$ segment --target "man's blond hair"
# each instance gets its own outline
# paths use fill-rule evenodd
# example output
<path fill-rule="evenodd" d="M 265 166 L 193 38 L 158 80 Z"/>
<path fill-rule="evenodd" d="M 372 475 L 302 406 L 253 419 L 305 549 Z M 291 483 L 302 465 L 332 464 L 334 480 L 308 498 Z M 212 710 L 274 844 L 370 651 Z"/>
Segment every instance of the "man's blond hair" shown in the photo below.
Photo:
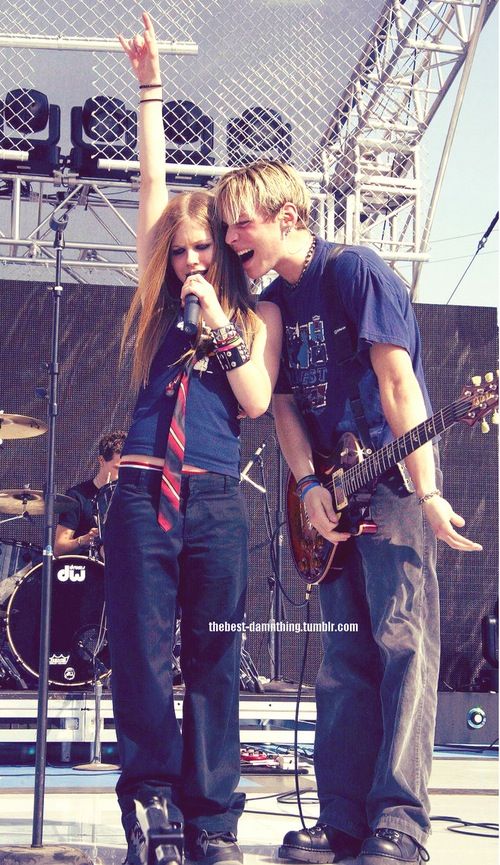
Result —
<path fill-rule="evenodd" d="M 235 224 L 243 213 L 252 218 L 259 209 L 268 219 L 274 218 L 286 202 L 294 204 L 298 214 L 297 228 L 307 228 L 310 214 L 310 198 L 309 193 L 301 177 L 295 169 L 286 164 L 272 161 L 260 160 L 249 165 L 232 170 L 223 176 L 214 189 L 216 208 L 219 217 L 225 224 Z"/>

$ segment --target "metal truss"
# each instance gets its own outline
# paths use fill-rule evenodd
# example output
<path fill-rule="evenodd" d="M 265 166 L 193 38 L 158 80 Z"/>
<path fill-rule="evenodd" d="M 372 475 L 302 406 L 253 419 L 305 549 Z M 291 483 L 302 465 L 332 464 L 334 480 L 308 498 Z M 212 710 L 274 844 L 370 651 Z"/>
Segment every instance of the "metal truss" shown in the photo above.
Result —
<path fill-rule="evenodd" d="M 496 0 L 449 0 L 445 3 L 426 0 L 389 0 L 342 97 L 317 153 L 317 161 L 323 164 L 330 196 L 329 217 L 329 235 L 342 242 L 374 245 L 385 259 L 394 262 L 412 262 L 412 286 L 415 290 L 422 262 L 427 259 L 426 248 L 434 209 L 452 142 L 454 130 L 480 31 L 496 5 Z M 427 217 L 422 221 L 422 181 L 419 153 L 421 139 L 463 66 L 463 74 Z"/>
<path fill-rule="evenodd" d="M 372 245 L 397 269 L 403 262 L 412 264 L 412 284 L 415 288 L 421 263 L 427 259 L 426 247 L 434 209 L 453 138 L 454 127 L 481 30 L 498 0 L 388 0 L 371 36 L 365 46 L 311 160 L 309 173 L 303 173 L 314 193 L 316 224 L 319 233 L 341 242 Z M 76 239 L 66 241 L 65 274 L 78 282 L 96 282 L 95 273 L 99 271 L 99 280 L 132 284 L 136 278 L 134 231 L 129 211 L 137 208 L 138 180 L 85 180 L 62 171 L 48 178 L 27 173 L 0 173 L 0 201 L 10 202 L 10 218 L 0 220 L 0 262 L 51 267 L 53 258 L 50 218 L 54 209 L 77 206 L 69 222 L 75 226 Z M 461 69 L 462 78 L 431 201 L 423 220 L 422 172 L 420 165 L 420 144 L 424 134 Z M 178 178 L 171 191 L 205 187 L 207 171 L 213 179 L 228 169 L 224 165 L 205 167 L 169 165 L 165 169 Z M 101 167 L 138 172 L 138 163 L 118 161 L 100 163 Z"/>
<path fill-rule="evenodd" d="M 0 231 L 0 264 L 18 264 L 51 270 L 55 259 L 51 221 L 53 214 L 62 211 L 72 212 L 66 234 L 63 271 L 73 281 L 81 283 L 107 282 L 131 285 L 137 281 L 134 225 L 138 199 L 139 176 L 129 181 L 122 180 L 84 179 L 58 172 L 53 177 L 11 173 L 0 173 L 0 199 L 10 203 L 10 216 L 7 227 Z M 212 182 L 226 171 L 227 167 L 213 166 L 208 169 L 166 164 L 166 172 L 176 171 L 179 182 L 168 186 L 170 195 L 203 187 L 183 180 L 183 176 L 197 174 L 201 183 L 204 174 L 210 173 Z M 311 193 L 315 205 L 317 229 L 322 236 L 326 233 L 325 195 L 312 189 Z M 139 163 L 120 160 L 100 160 L 99 164 L 114 170 L 139 170 Z M 304 180 L 317 186 L 323 176 L 318 172 L 302 172 Z M 67 239 L 76 234 L 77 240 Z"/>
<path fill-rule="evenodd" d="M 0 200 L 10 201 L 10 217 L 8 226 L 0 234 L 0 262 L 7 264 L 19 264 L 52 270 L 55 254 L 52 249 L 54 236 L 50 223 L 53 214 L 62 210 L 75 211 L 70 217 L 66 235 L 63 270 L 71 280 L 82 283 L 106 281 L 112 274 L 113 285 L 118 281 L 129 285 L 135 283 L 137 272 L 135 246 L 134 214 L 129 219 L 129 211 L 136 211 L 138 181 L 86 180 L 57 173 L 53 177 L 24 174 L 0 174 Z M 67 239 L 75 235 L 77 240 Z"/>

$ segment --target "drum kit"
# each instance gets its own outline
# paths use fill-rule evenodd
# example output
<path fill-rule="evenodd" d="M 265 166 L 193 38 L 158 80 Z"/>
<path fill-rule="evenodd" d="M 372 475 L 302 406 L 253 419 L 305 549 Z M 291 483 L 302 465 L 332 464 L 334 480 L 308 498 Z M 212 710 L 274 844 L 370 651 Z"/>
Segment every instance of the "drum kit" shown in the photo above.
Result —
<path fill-rule="evenodd" d="M 92 549 L 89 556 L 63 556 L 53 559 L 52 567 L 51 620 L 49 664 L 49 685 L 61 688 L 83 687 L 107 679 L 110 674 L 109 650 L 107 646 L 104 601 L 104 566 L 97 549 Z M 42 548 L 28 542 L 0 538 L 0 688 L 36 689 L 39 672 L 39 654 L 43 559 Z M 28 483 L 21 489 L 0 490 L 0 525 L 14 520 L 39 516 L 45 514 L 45 498 L 42 490 L 32 490 Z M 47 432 L 47 425 L 31 417 L 0 412 L 0 440 L 33 437 Z M 100 534 L 115 482 L 100 489 L 95 509 L 97 526 Z M 55 495 L 54 513 L 66 512 L 77 506 L 74 499 L 64 495 Z"/>

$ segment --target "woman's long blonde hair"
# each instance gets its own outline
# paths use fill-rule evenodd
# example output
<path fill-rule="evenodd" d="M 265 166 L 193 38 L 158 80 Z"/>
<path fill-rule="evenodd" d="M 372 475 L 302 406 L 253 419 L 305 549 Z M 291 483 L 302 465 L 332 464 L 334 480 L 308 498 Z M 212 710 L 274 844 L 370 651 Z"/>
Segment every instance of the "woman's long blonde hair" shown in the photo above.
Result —
<path fill-rule="evenodd" d="M 197 222 L 210 231 L 214 241 L 214 260 L 205 277 L 214 286 L 224 312 L 242 331 L 249 344 L 255 331 L 256 317 L 252 309 L 252 299 L 249 287 L 237 255 L 225 244 L 223 227 L 216 215 L 213 194 L 206 192 L 191 192 L 177 195 L 168 203 L 158 223 L 151 259 L 140 281 L 125 319 L 121 347 L 121 357 L 123 357 L 131 329 L 137 318 L 137 325 L 132 370 L 132 385 L 136 388 L 147 384 L 152 361 L 168 329 L 177 317 L 180 305 L 179 297 L 181 285 L 171 265 L 170 254 L 174 235 L 184 220 Z M 193 349 L 197 347 L 201 339 L 201 323 Z"/>

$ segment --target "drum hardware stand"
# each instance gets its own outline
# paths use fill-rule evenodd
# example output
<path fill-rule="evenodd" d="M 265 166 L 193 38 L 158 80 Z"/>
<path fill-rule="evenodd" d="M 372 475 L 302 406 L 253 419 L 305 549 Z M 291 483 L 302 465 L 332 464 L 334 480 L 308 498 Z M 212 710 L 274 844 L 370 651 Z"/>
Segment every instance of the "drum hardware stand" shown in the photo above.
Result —
<path fill-rule="evenodd" d="M 17 670 L 13 663 L 0 650 L 0 669 L 6 674 L 16 681 L 20 687 L 20 690 L 28 690 L 28 685 Z"/>
<path fill-rule="evenodd" d="M 86 764 L 80 764 L 73 767 L 74 770 L 81 771 L 105 771 L 116 772 L 120 769 L 117 765 L 113 764 L 102 763 L 101 758 L 101 711 L 102 681 L 94 674 L 94 718 L 95 730 L 93 746 L 93 756 L 90 762 Z"/>
<path fill-rule="evenodd" d="M 97 656 L 104 643 L 105 625 L 104 606 L 101 620 L 100 629 L 94 647 L 91 654 L 82 641 L 78 644 L 92 660 L 93 674 L 94 702 L 94 739 L 92 751 L 93 756 L 90 762 L 86 764 L 80 764 L 73 767 L 77 771 L 118 771 L 119 767 L 114 764 L 101 763 L 101 712 L 102 682 L 98 675 L 98 668 L 99 660 Z"/>
<path fill-rule="evenodd" d="M 53 850 L 54 858 L 64 857 L 68 864 L 72 861 L 81 865 L 86 857 L 88 865 L 92 865 L 90 858 L 83 856 L 80 849 L 58 846 L 42 848 L 45 782 L 45 769 L 47 753 L 49 656 L 50 643 L 51 605 L 55 487 L 54 477 L 55 461 L 55 429 L 58 410 L 57 394 L 58 390 L 60 303 L 63 290 L 62 283 L 62 255 L 65 244 L 64 231 L 67 225 L 70 209 L 78 203 L 76 199 L 64 208 L 55 209 L 50 221 L 50 227 L 54 231 L 55 267 L 55 284 L 48 289 L 52 292 L 53 305 L 51 339 L 51 359 L 45 366 L 49 375 L 49 390 L 37 389 L 37 394 L 47 399 L 48 431 L 47 466 L 45 494 L 45 508 L 40 633 L 39 679 L 38 700 L 32 838 L 32 846 L 0 848 L 0 854 L 5 853 L 15 858 L 16 863 L 32 863 L 38 859 L 46 862 L 49 849 Z M 39 858 L 34 848 L 41 848 Z"/>
<path fill-rule="evenodd" d="M 33 519 L 26 508 L 22 513 L 11 516 L 5 518 L 0 520 L 0 525 L 12 521 L 20 519 L 25 519 L 31 524 L 33 524 Z M 24 488 L 28 494 L 31 489 L 31 485 L 29 483 L 23 485 L 23 490 Z M 28 498 L 20 503 L 25 507 L 29 500 Z"/>

